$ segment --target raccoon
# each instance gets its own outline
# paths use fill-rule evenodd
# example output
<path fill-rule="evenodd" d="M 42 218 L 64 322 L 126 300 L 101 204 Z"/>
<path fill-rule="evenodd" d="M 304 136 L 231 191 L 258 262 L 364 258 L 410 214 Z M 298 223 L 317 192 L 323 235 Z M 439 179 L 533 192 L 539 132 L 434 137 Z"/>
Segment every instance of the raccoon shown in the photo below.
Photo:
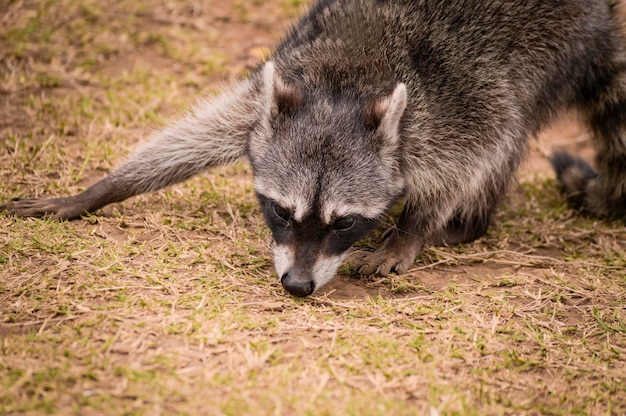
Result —
<path fill-rule="evenodd" d="M 472 241 L 485 233 L 493 213 L 510 184 L 533 136 L 562 109 L 577 108 L 594 131 L 597 148 L 597 172 L 579 159 L 561 152 L 552 158 L 560 182 L 573 206 L 598 217 L 626 217 L 626 51 L 615 4 L 602 0 L 456 0 L 318 0 L 292 28 L 269 57 L 242 80 L 208 101 L 203 101 L 178 122 L 162 130 L 117 169 L 81 194 L 65 198 L 13 200 L 2 206 L 11 214 L 24 217 L 48 215 L 55 219 L 73 219 L 111 203 L 180 182 L 212 167 L 247 157 L 254 171 L 254 188 L 265 219 L 272 233 L 276 272 L 285 290 L 295 296 L 308 296 L 332 278 L 354 244 L 376 227 L 392 206 L 402 201 L 405 206 L 377 252 L 361 254 L 352 260 L 362 274 L 405 273 L 426 244 L 453 244 Z"/>

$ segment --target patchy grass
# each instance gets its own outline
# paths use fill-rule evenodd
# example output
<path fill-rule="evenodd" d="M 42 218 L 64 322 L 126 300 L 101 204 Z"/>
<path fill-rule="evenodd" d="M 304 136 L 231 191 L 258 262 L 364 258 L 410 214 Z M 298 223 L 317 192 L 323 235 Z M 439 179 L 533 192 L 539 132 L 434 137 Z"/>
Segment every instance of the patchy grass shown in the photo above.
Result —
<path fill-rule="evenodd" d="M 307 300 L 286 296 L 272 272 L 268 234 L 251 191 L 251 168 L 244 164 L 215 170 L 176 187 L 111 206 L 84 220 L 68 223 L 0 216 L 0 414 L 345 414 L 352 415 L 477 414 L 626 414 L 626 230 L 622 224 L 585 219 L 568 210 L 553 181 L 541 173 L 515 189 L 484 239 L 459 247 L 427 249 L 410 273 L 400 276 L 357 278 L 348 266 L 326 290 Z M 0 197 L 75 194 L 111 170 L 134 145 L 197 98 L 241 74 L 264 55 L 302 5 L 300 1 L 120 1 L 105 5 L 91 0 L 0 1 L 0 121 Z"/>

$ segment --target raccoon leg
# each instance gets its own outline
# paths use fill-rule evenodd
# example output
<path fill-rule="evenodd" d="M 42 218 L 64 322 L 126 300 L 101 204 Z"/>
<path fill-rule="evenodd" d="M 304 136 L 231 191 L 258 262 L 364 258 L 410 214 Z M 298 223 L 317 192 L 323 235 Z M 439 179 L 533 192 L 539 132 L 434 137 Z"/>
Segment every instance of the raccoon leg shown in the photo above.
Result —
<path fill-rule="evenodd" d="M 427 240 L 423 234 L 424 229 L 418 226 L 417 216 L 412 214 L 412 209 L 406 204 L 396 226 L 389 229 L 385 232 L 383 247 L 374 253 L 368 253 L 354 261 L 358 271 L 363 274 L 371 274 L 375 273 L 384 276 L 393 271 L 399 274 L 405 273 L 414 263 L 415 259 L 422 249 L 425 242 L 435 245 L 452 245 L 470 242 L 484 235 L 488 227 L 493 210 L 493 206 L 487 211 L 479 211 L 466 218 L 460 215 L 454 216 L 442 231 L 436 232 Z"/>
<path fill-rule="evenodd" d="M 454 216 L 448 223 L 443 231 L 437 233 L 429 240 L 429 244 L 437 246 L 452 245 L 467 243 L 477 239 L 486 233 L 493 211 L 476 213 L 467 219 L 459 215 Z"/>
<path fill-rule="evenodd" d="M 597 151 L 595 162 L 597 172 L 583 160 L 563 152 L 554 154 L 550 160 L 556 172 L 558 180 L 568 199 L 569 205 L 590 215 L 610 219 L 620 218 L 626 220 L 626 71 L 616 76 L 606 89 L 596 99 L 586 103 L 586 111 L 590 126 L 593 132 Z"/>
<path fill-rule="evenodd" d="M 110 203 L 122 201 L 132 196 L 160 189 L 185 180 L 211 167 L 232 162 L 244 155 L 248 137 L 258 120 L 262 109 L 261 95 L 258 91 L 258 85 L 251 80 L 246 80 L 232 90 L 199 105 L 186 117 L 174 125 L 164 129 L 143 146 L 128 160 L 106 177 L 78 195 L 68 197 L 44 199 L 14 199 L 0 206 L 0 211 L 5 210 L 10 214 L 22 217 L 39 217 L 48 216 L 58 220 L 78 218 L 88 212 L 92 212 Z"/>
<path fill-rule="evenodd" d="M 414 263 L 416 257 L 421 251 L 425 242 L 425 238 L 422 233 L 423 229 L 418 224 L 418 218 L 412 205 L 407 203 L 404 207 L 396 226 L 392 227 L 386 231 L 384 238 L 383 246 L 375 252 L 366 254 L 360 258 L 356 258 L 353 262 L 359 273 L 366 275 L 375 273 L 380 275 L 385 276 L 394 271 L 399 274 L 405 273 Z"/>

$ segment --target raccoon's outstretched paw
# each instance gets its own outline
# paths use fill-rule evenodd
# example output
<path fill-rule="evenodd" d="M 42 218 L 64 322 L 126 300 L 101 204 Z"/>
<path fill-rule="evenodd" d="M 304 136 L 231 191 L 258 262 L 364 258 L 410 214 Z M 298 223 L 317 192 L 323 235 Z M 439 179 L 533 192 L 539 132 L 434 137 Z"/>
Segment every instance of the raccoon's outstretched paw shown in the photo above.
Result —
<path fill-rule="evenodd" d="M 47 199 L 33 198 L 22 199 L 20 198 L 12 198 L 9 202 L 0 205 L 0 212 L 4 211 L 10 215 L 21 217 L 49 217 L 55 220 L 61 220 L 78 218 L 85 212 L 84 208 L 71 197 L 63 198 L 51 198 Z"/>
<path fill-rule="evenodd" d="M 381 276 L 386 276 L 390 273 L 402 274 L 407 272 L 414 263 L 416 256 L 420 253 L 424 241 L 413 238 L 399 238 L 397 234 L 386 240 L 382 248 L 375 252 L 371 253 L 364 253 L 359 256 L 355 256 L 352 262 L 358 272 L 364 275 L 377 274 Z"/>

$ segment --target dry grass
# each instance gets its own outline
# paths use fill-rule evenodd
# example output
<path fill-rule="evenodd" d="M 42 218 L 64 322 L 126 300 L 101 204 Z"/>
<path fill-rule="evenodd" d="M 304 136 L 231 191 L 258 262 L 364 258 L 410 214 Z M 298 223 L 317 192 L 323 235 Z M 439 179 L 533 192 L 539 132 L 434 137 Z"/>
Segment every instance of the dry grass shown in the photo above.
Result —
<path fill-rule="evenodd" d="M 609 224 L 582 218 L 567 210 L 551 179 L 540 173 L 514 190 L 487 237 L 463 247 L 428 249 L 410 274 L 382 279 L 351 276 L 349 266 L 324 292 L 303 301 L 286 296 L 272 272 L 267 232 L 251 192 L 250 167 L 241 165 L 215 170 L 169 190 L 132 199 L 79 222 L 64 223 L 0 216 L 0 414 L 342 414 L 357 415 L 450 414 L 626 414 L 626 230 L 622 223 Z M 110 170 L 133 145 L 198 97 L 239 74 L 267 50 L 299 8 L 296 1 L 123 1 L 106 4 L 89 0 L 0 0 L 0 176 L 0 199 L 30 195 L 63 195 L 80 191 Z"/>

